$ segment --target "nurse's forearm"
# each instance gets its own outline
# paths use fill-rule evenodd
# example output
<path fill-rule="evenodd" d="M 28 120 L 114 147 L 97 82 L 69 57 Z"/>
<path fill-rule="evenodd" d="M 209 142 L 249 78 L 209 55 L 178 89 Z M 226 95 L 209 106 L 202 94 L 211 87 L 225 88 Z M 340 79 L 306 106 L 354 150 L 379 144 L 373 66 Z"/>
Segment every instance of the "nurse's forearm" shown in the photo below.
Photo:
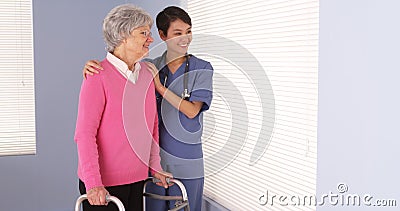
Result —
<path fill-rule="evenodd" d="M 178 96 L 174 93 L 163 86 L 161 86 L 157 88 L 157 90 L 163 97 L 166 100 L 174 107 L 184 114 L 189 118 L 195 118 L 200 111 L 200 110 L 203 104 L 203 102 L 192 102 L 185 100 Z"/>

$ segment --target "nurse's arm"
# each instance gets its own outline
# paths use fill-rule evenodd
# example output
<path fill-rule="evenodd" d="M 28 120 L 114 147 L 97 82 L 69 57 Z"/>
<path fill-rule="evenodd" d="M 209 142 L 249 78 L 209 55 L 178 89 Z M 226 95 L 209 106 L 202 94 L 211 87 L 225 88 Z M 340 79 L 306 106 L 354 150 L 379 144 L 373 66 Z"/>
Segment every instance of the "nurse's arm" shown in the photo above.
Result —
<path fill-rule="evenodd" d="M 159 77 L 158 70 L 152 63 L 146 62 L 148 64 L 149 70 L 153 75 L 154 79 L 153 79 L 155 87 L 158 93 L 163 96 L 164 99 L 168 101 L 171 105 L 177 109 L 189 118 L 192 119 L 196 117 L 200 111 L 203 105 L 203 102 L 199 101 L 191 101 L 183 100 L 181 97 L 177 95 L 161 84 Z"/>
<path fill-rule="evenodd" d="M 193 101 L 193 102 L 185 100 L 180 97 L 165 87 L 160 83 L 155 85 L 157 90 L 163 97 L 166 100 L 174 107 L 184 114 L 189 118 L 192 119 L 196 117 L 200 111 L 203 105 L 203 102 L 197 101 Z"/>

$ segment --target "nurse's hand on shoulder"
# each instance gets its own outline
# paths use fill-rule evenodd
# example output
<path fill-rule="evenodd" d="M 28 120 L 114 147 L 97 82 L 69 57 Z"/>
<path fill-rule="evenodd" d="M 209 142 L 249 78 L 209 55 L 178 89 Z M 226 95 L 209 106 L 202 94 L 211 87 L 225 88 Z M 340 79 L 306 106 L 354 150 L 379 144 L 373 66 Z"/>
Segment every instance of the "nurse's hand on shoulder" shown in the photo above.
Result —
<path fill-rule="evenodd" d="M 145 62 L 147 66 L 147 67 L 153 76 L 154 80 L 154 83 L 159 82 L 160 82 L 160 79 L 158 75 L 159 70 L 157 68 L 153 63 L 149 62 Z"/>
<path fill-rule="evenodd" d="M 87 191 L 87 198 L 90 204 L 93 205 L 107 205 L 106 196 L 110 194 L 108 192 L 104 187 L 95 187 Z"/>
<path fill-rule="evenodd" d="M 161 172 L 157 172 L 153 173 L 153 177 L 158 179 L 162 182 L 155 183 L 159 186 L 161 186 L 165 188 L 168 188 L 168 186 L 172 186 L 174 184 L 172 183 L 167 183 L 166 178 L 173 178 L 173 175 L 171 173 L 163 171 L 159 171 Z"/>
<path fill-rule="evenodd" d="M 93 75 L 95 73 L 99 73 L 98 69 L 99 70 L 103 70 L 103 69 L 99 61 L 95 60 L 90 60 L 88 61 L 87 61 L 83 69 L 83 78 L 86 79 L 88 75 Z"/>
<path fill-rule="evenodd" d="M 156 89 L 160 87 L 161 85 L 162 87 L 162 85 L 159 78 L 159 71 L 155 65 L 153 63 L 149 62 L 144 62 L 147 64 L 148 68 L 148 70 L 152 73 L 153 77 L 154 84 L 156 88 Z"/>
<path fill-rule="evenodd" d="M 147 66 L 149 71 L 152 73 L 153 77 L 156 77 L 157 76 L 159 71 L 156 66 L 152 63 L 147 61 L 145 61 L 145 63 Z"/>

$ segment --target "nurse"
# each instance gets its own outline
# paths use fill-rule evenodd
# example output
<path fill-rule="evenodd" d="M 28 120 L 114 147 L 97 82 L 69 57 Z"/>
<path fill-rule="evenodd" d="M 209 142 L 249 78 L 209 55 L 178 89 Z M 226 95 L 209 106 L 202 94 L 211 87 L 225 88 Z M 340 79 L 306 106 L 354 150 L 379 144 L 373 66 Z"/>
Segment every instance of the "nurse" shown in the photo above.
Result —
<path fill-rule="evenodd" d="M 155 65 L 150 65 L 152 70 L 156 90 L 159 119 L 160 150 L 161 162 L 164 170 L 172 173 L 174 177 L 182 181 L 187 189 L 189 201 L 190 209 L 196 211 L 200 211 L 202 200 L 204 181 L 204 170 L 203 155 L 201 139 L 203 127 L 202 113 L 210 108 L 212 97 L 212 83 L 213 69 L 210 63 L 187 53 L 190 44 L 192 40 L 192 25 L 190 17 L 182 8 L 171 6 L 166 8 L 157 15 L 156 22 L 160 38 L 166 42 L 167 48 L 163 55 L 152 60 L 147 60 Z M 151 199 L 148 199 L 147 206 L 147 210 L 158 210 L 163 211 L 174 207 L 174 203 Z M 153 192 L 161 195 L 181 195 L 178 187 L 172 186 L 166 189 L 154 185 L 149 187 L 149 192 Z M 95 60 L 91 60 L 85 66 L 83 75 L 96 73 L 95 68 L 102 69 Z"/>

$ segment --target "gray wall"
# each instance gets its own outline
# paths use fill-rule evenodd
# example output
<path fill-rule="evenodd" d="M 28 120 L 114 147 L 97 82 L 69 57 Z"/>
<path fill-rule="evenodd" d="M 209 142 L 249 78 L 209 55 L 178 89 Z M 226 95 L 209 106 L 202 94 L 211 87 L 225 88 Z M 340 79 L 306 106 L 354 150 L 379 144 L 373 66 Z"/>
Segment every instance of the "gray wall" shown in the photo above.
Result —
<path fill-rule="evenodd" d="M 397 208 L 370 206 L 367 210 L 397 210 L 400 205 L 400 172 L 398 165 L 400 158 L 400 137 L 399 133 L 400 105 L 400 67 L 399 63 L 400 35 L 400 30 L 398 26 L 400 18 L 400 1 L 394 0 L 385 0 L 381 1 L 373 0 L 329 0 L 320 2 L 320 41 L 319 92 L 318 147 L 318 172 L 317 191 L 319 195 L 333 193 L 338 193 L 337 187 L 338 183 L 345 183 L 349 190 L 342 195 L 355 194 L 361 195 L 368 194 L 374 197 L 370 201 L 374 203 L 376 199 L 397 199 Z M 366 206 L 333 206 L 326 202 L 324 206 L 318 206 L 317 211 L 334 210 L 366 210 Z"/>
<path fill-rule="evenodd" d="M 169 1 L 158 0 L 149 2 L 144 0 L 138 1 L 77 0 L 33 0 L 35 63 L 36 124 L 37 130 L 37 154 L 32 156 L 20 156 L 0 157 L 0 211 L 73 211 L 74 202 L 78 195 L 76 170 L 77 162 L 76 144 L 73 140 L 79 91 L 82 79 L 81 70 L 86 60 L 93 58 L 102 59 L 105 55 L 101 31 L 101 23 L 107 12 L 116 5 L 128 2 L 137 4 L 147 10 L 154 17 L 164 6 L 172 4 L 177 5 L 179 0 Z"/>

